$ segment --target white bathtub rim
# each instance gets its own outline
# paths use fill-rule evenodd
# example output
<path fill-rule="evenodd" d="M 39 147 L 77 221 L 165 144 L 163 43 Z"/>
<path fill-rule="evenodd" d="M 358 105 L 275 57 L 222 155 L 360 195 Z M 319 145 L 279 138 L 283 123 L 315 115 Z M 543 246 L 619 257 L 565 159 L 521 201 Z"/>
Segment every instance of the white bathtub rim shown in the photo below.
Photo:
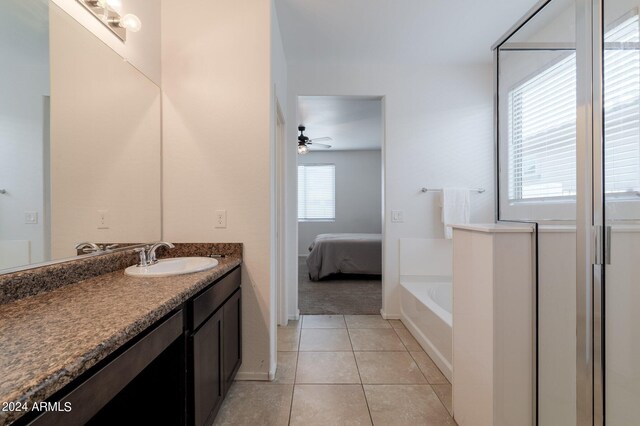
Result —
<path fill-rule="evenodd" d="M 406 275 L 404 274 L 400 276 L 399 282 L 402 283 L 452 283 L 452 276 L 427 275 Z"/>
<path fill-rule="evenodd" d="M 442 307 L 428 295 L 425 299 L 418 297 L 412 289 L 415 286 L 420 286 L 424 285 L 425 287 L 437 285 L 446 285 L 450 287 L 451 291 L 453 290 L 452 283 L 451 281 L 428 281 L 400 281 L 401 286 L 424 304 L 452 329 L 453 326 L 452 313 Z"/>
<path fill-rule="evenodd" d="M 450 383 L 453 383 L 453 367 L 442 354 L 420 330 L 404 311 L 404 308 L 401 307 L 401 320 L 406 327 L 433 361 Z"/>

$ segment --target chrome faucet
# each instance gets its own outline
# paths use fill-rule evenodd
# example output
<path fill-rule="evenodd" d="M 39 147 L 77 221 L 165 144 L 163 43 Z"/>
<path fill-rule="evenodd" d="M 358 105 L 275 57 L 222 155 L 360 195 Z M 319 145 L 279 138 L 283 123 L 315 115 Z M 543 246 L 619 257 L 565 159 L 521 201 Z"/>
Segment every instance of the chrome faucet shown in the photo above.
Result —
<path fill-rule="evenodd" d="M 159 242 L 154 244 L 148 249 L 147 254 L 147 260 L 149 264 L 153 264 L 157 263 L 156 254 L 156 250 L 161 247 L 166 247 L 169 249 L 175 248 L 174 244 L 167 242 Z"/>
<path fill-rule="evenodd" d="M 134 250 L 139 256 L 139 260 L 138 267 L 144 267 L 152 265 L 158 262 L 156 255 L 156 250 L 161 247 L 166 247 L 170 249 L 175 247 L 174 244 L 167 242 L 160 242 L 152 244 L 151 246 L 146 246 L 143 248 L 137 248 Z"/>

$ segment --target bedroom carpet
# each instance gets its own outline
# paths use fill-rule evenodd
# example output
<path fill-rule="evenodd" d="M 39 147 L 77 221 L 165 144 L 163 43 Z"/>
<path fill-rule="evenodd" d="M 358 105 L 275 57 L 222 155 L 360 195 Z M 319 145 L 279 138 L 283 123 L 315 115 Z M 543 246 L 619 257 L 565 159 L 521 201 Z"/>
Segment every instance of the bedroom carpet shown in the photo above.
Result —
<path fill-rule="evenodd" d="M 315 282 L 310 280 L 305 258 L 299 257 L 299 305 L 300 313 L 308 315 L 329 314 L 346 314 L 350 315 L 371 314 L 379 314 L 382 304 L 381 299 L 381 280 L 379 276 L 363 275 L 337 275 Z"/>

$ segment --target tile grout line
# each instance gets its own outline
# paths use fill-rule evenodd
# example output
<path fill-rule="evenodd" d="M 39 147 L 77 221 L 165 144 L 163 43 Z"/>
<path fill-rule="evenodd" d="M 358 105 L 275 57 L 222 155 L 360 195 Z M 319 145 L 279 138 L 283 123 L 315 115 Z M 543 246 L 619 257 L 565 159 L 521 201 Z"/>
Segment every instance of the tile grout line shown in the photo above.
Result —
<path fill-rule="evenodd" d="M 362 390 L 370 420 L 372 426 L 374 425 L 371 411 L 366 393 L 364 386 L 357 359 L 355 355 L 355 350 L 353 350 L 353 344 L 351 340 L 350 331 L 349 333 L 349 328 L 347 325 L 347 331 L 351 346 L 352 346 L 352 352 L 356 366 L 360 382 L 360 385 Z M 345 320 L 345 326 L 346 324 L 346 318 Z"/>
<path fill-rule="evenodd" d="M 405 347 L 406 350 L 422 375 L 430 388 L 446 411 L 453 420 L 453 414 L 447 409 L 446 405 L 443 400 L 433 387 L 433 384 L 429 380 L 426 375 L 419 366 L 416 359 L 406 346 L 406 344 L 402 340 L 396 329 L 392 327 L 395 333 Z M 441 375 L 443 373 L 440 371 Z"/>
<path fill-rule="evenodd" d="M 394 331 L 394 333 L 402 343 L 404 350 L 381 351 L 377 350 L 361 351 L 355 351 L 350 333 L 351 329 L 347 326 L 343 314 L 343 319 L 345 322 L 345 327 L 334 328 L 334 327 L 323 329 L 346 329 L 350 344 L 351 350 L 339 351 L 329 351 L 317 350 L 309 352 L 339 352 L 346 353 L 351 352 L 353 356 L 359 378 L 361 389 L 365 398 L 366 405 L 371 423 L 373 426 L 373 419 L 371 410 L 359 367 L 355 353 L 360 352 L 386 352 L 409 353 L 411 359 L 427 382 L 423 384 L 414 384 L 420 386 L 429 386 L 430 389 L 436 396 L 441 405 L 450 418 L 454 418 L 447 408 L 443 400 L 434 389 L 434 384 L 430 383 L 426 375 L 418 365 L 417 361 L 400 336 L 395 328 L 391 327 Z M 292 398 L 290 406 L 288 423 L 290 426 L 292 419 L 292 412 L 295 390 L 298 385 L 297 380 L 297 376 L 299 365 L 299 360 L 301 344 L 301 337 L 303 329 L 304 317 L 302 317 L 298 332 L 299 338 L 296 354 L 296 363 L 294 377 L 294 381 L 292 393 Z M 323 383 L 315 385 L 333 386 L 346 384 Z M 397 385 L 392 383 L 381 383 L 378 385 Z M 405 383 L 397 383 L 398 387 L 408 385 Z M 374 382 L 370 385 L 376 385 Z M 388 320 L 385 321 L 389 324 Z"/>
<path fill-rule="evenodd" d="M 453 420 L 453 413 L 450 412 L 443 400 L 433 387 L 434 385 L 429 384 L 429 385 L 434 393 L 445 409 L 446 411 Z M 441 385 L 439 386 L 443 386 L 445 385 Z"/>
<path fill-rule="evenodd" d="M 439 384 L 432 384 L 419 366 L 416 359 L 400 336 L 397 329 L 392 326 L 394 333 L 401 342 L 405 350 L 400 350 L 382 351 L 378 350 L 358 351 L 354 349 L 353 342 L 350 333 L 352 329 L 347 326 L 345 317 L 342 315 L 345 327 L 336 328 L 332 327 L 323 329 L 346 329 L 349 340 L 351 349 L 342 351 L 330 351 L 324 350 L 304 351 L 307 352 L 332 352 L 351 353 L 355 362 L 360 384 L 364 397 L 371 424 L 374 424 L 371 410 L 357 359 L 355 353 L 360 352 L 370 352 L 379 353 L 383 352 L 409 353 L 411 359 L 427 382 L 423 384 L 410 384 L 420 386 L 429 386 L 430 390 L 434 393 L 444 410 L 452 420 L 454 416 L 449 411 L 443 399 L 435 390 L 434 385 L 446 386 L 447 384 L 451 386 L 450 382 Z M 299 363 L 302 335 L 304 320 L 304 316 L 301 315 L 300 322 L 300 326 L 297 331 L 298 333 L 298 340 L 295 361 L 295 367 L 293 381 L 292 392 L 287 424 L 291 426 L 295 391 L 298 386 L 297 379 Z M 400 383 L 396 384 L 392 383 L 368 383 L 368 385 L 401 386 L 411 385 L 406 383 Z M 346 383 L 319 383 L 312 385 L 331 386 L 335 386 L 350 385 Z M 389 320 L 384 321 L 390 325 Z"/>
<path fill-rule="evenodd" d="M 391 327 L 394 331 L 394 332 L 405 348 L 406 351 L 409 355 L 413 362 L 416 366 L 428 385 L 431 386 L 431 384 L 425 373 L 422 370 L 418 364 L 417 360 L 414 357 L 411 352 L 407 347 L 395 328 Z M 433 387 L 432 390 L 433 392 Z"/>
<path fill-rule="evenodd" d="M 416 365 L 416 366 L 424 378 L 427 384 L 431 386 L 431 384 L 429 380 L 426 375 L 419 366 L 417 361 L 400 336 L 395 328 L 392 327 L 396 335 L 401 342 L 405 348 L 406 352 L 408 353 L 412 360 Z"/>
<path fill-rule="evenodd" d="M 300 326 L 298 332 L 298 344 L 296 354 L 296 362 L 293 380 L 292 393 L 291 401 L 290 405 L 289 416 L 287 424 L 289 425 L 291 424 L 291 420 L 294 397 L 296 387 L 297 377 L 297 373 L 299 362 L 300 347 L 302 330 L 304 319 L 304 315 L 300 315 Z"/>

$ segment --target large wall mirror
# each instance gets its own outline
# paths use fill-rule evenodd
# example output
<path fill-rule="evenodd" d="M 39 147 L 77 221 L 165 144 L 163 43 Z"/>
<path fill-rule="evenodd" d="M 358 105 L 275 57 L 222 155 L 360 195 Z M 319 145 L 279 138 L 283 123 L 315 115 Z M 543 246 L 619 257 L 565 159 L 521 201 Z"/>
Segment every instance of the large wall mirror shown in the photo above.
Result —
<path fill-rule="evenodd" d="M 47 0 L 3 0 L 0 4 L 0 52 L 3 62 L 0 72 L 0 271 L 77 256 L 76 244 L 84 241 L 125 244 L 158 240 L 161 235 L 161 117 L 160 88 L 52 2 Z"/>

